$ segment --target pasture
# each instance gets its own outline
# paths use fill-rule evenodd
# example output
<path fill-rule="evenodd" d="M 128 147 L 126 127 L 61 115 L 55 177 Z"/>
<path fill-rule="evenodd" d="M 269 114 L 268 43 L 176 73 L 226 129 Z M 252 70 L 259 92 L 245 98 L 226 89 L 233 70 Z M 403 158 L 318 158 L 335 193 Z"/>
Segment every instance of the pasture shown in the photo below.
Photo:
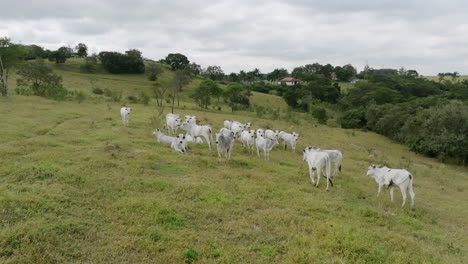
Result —
<path fill-rule="evenodd" d="M 217 132 L 225 119 L 252 122 L 254 128 L 270 128 L 300 132 L 297 154 L 275 147 L 268 162 L 242 151 L 237 141 L 230 161 L 218 159 L 215 149 L 209 153 L 207 145 L 193 145 L 187 154 L 178 154 L 167 145 L 159 145 L 151 134 L 155 128 L 162 127 L 164 115 L 158 116 L 154 106 L 126 105 L 133 108 L 128 127 L 122 126 L 119 115 L 120 103 L 86 101 L 80 104 L 73 102 L 57 102 L 36 97 L 13 96 L 1 99 L 0 176 L 0 262 L 5 263 L 297 263 L 466 263 L 467 238 L 466 221 L 468 214 L 466 194 L 468 176 L 466 168 L 448 165 L 415 154 L 384 137 L 370 132 L 332 128 L 301 119 L 293 123 L 282 120 L 260 119 L 249 113 L 233 114 L 177 109 L 176 113 L 196 115 L 203 124 L 211 124 Z M 408 169 L 415 176 L 416 210 L 400 209 L 401 195 L 396 190 L 395 203 L 390 203 L 387 189 L 376 199 L 377 183 L 365 175 L 370 162 Z M 344 155 L 342 175 L 334 178 L 334 186 L 326 193 L 323 177 L 318 188 L 313 187 L 309 179 L 307 166 L 302 160 L 302 149 L 310 143 L 325 149 L 340 149 Z"/>

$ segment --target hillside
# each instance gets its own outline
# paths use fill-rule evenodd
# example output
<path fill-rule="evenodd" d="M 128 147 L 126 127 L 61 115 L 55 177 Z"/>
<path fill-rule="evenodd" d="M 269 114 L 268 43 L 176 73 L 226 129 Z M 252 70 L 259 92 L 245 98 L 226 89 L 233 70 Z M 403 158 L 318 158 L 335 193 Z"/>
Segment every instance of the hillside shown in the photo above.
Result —
<path fill-rule="evenodd" d="M 270 162 L 244 152 L 236 143 L 231 161 L 219 160 L 215 151 L 209 152 L 206 145 L 194 145 L 188 154 L 181 155 L 158 143 L 151 133 L 156 127 L 162 127 L 164 115 L 159 116 L 154 105 L 128 104 L 133 110 L 128 128 L 121 126 L 119 110 L 123 103 L 112 102 L 91 94 L 92 82 L 100 88 L 121 89 L 130 95 L 148 91 L 148 83 L 143 75 L 83 74 L 70 62 L 56 72 L 62 75 L 67 88 L 84 90 L 90 97 L 80 104 L 73 102 L 57 102 L 36 97 L 14 96 L 0 99 L 2 127 L 0 146 L 0 263 L 181 263 L 185 262 L 204 263 L 466 263 L 468 202 L 466 198 L 468 172 L 466 168 L 449 165 L 412 153 L 405 147 L 375 133 L 329 127 L 317 124 L 313 119 L 285 112 L 276 118 L 270 115 L 260 118 L 253 112 L 234 112 L 228 110 L 203 112 L 184 99 L 185 108 L 176 109 L 176 113 L 196 115 L 203 124 L 210 124 L 218 131 L 225 119 L 252 122 L 254 128 L 260 127 L 299 132 L 298 153 L 277 149 L 272 150 Z M 396 190 L 395 203 L 391 204 L 386 190 L 376 199 L 377 184 L 365 174 L 370 162 L 409 169 L 415 177 L 416 209 L 400 208 L 401 194 Z M 312 186 L 300 151 L 310 143 L 325 149 L 340 149 L 344 152 L 343 173 L 335 179 L 330 192 L 325 192 L 324 179 L 318 189 Z M 283 108 L 281 98 L 255 93 L 253 101 L 266 106 Z M 159 81 L 168 82 L 172 73 L 166 71 Z"/>

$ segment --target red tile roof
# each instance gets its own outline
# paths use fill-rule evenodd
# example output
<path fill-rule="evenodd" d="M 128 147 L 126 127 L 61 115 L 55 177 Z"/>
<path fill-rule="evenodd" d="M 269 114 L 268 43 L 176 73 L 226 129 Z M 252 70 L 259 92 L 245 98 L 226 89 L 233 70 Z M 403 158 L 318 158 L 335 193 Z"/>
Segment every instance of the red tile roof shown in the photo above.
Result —
<path fill-rule="evenodd" d="M 293 77 L 286 77 L 282 79 L 278 81 L 280 82 L 300 82 L 300 80 Z"/>

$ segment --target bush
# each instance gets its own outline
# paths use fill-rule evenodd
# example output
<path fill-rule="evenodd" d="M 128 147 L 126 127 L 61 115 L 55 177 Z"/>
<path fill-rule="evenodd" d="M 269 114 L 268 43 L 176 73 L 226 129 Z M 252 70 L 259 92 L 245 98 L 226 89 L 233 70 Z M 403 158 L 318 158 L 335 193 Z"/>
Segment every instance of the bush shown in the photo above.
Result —
<path fill-rule="evenodd" d="M 327 113 L 325 109 L 325 108 L 318 106 L 314 106 L 313 108 L 312 106 L 311 112 L 312 116 L 317 119 L 320 124 L 326 124 L 326 123 L 328 119 Z"/>
<path fill-rule="evenodd" d="M 138 103 L 138 100 L 135 96 L 131 95 L 126 98 L 132 103 Z"/>
<path fill-rule="evenodd" d="M 139 99 L 142 104 L 147 105 L 148 105 L 150 101 L 150 97 L 146 94 L 142 92 L 140 95 L 140 99 Z"/>
<path fill-rule="evenodd" d="M 111 89 L 105 88 L 104 91 L 104 95 L 111 98 L 112 101 L 116 102 L 120 102 L 122 97 L 122 91 L 112 91 Z"/>
<path fill-rule="evenodd" d="M 86 62 L 80 65 L 80 71 L 84 73 L 95 73 L 97 69 L 96 68 L 96 64 Z"/>
<path fill-rule="evenodd" d="M 363 109 L 352 109 L 345 112 L 338 118 L 338 122 L 340 123 L 342 128 L 362 128 L 366 125 L 365 112 Z"/>
<path fill-rule="evenodd" d="M 189 263 L 193 263 L 191 262 L 198 260 L 201 255 L 201 253 L 197 251 L 192 248 L 186 248 L 182 253 L 183 256 L 185 260 L 185 262 Z"/>
<path fill-rule="evenodd" d="M 92 91 L 94 94 L 102 95 L 104 92 L 102 89 L 98 88 L 93 88 Z"/>

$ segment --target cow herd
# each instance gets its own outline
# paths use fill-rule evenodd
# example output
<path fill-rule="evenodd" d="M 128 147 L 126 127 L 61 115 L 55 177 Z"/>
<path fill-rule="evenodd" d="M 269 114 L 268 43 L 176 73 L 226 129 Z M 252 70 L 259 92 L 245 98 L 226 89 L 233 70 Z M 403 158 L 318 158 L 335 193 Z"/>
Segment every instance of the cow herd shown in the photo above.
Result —
<path fill-rule="evenodd" d="M 225 120 L 221 129 L 215 135 L 215 141 L 219 158 L 230 160 L 235 141 L 239 141 L 244 149 L 253 155 L 255 147 L 258 157 L 260 157 L 260 151 L 263 151 L 264 159 L 269 160 L 270 156 L 270 152 L 275 146 L 280 145 L 285 149 L 289 148 L 295 152 L 297 142 L 299 138 L 299 134 L 295 132 L 290 133 L 283 131 L 264 129 L 259 128 L 255 130 L 251 128 L 251 123 L 242 123 L 235 121 Z M 165 135 L 160 128 L 154 130 L 153 134 L 159 143 L 170 145 L 172 149 L 178 152 L 183 153 L 187 152 L 189 148 L 188 143 L 201 144 L 207 142 L 210 152 L 213 146 L 213 130 L 211 126 L 198 124 L 196 116 L 187 115 L 183 121 L 178 114 L 168 113 L 166 116 L 165 127 L 170 135 Z M 343 158 L 342 152 L 338 150 L 322 150 L 319 148 L 310 145 L 303 150 L 303 160 L 309 165 L 309 174 L 311 183 L 318 187 L 321 175 L 325 176 L 327 184 L 326 190 L 329 191 L 329 185 L 333 186 L 332 177 L 338 175 L 341 171 L 341 165 Z M 405 204 L 406 200 L 406 191 L 409 190 L 412 208 L 414 205 L 413 177 L 408 171 L 400 169 L 393 169 L 372 164 L 368 169 L 367 176 L 374 178 L 378 185 L 378 196 L 383 186 L 387 186 L 389 190 L 391 199 L 393 202 L 393 191 L 395 186 L 399 187 L 401 191 L 403 199 L 402 208 Z M 132 108 L 122 107 L 120 112 L 124 126 L 128 126 L 129 115 Z M 176 134 L 179 129 L 186 131 L 186 134 Z"/>

